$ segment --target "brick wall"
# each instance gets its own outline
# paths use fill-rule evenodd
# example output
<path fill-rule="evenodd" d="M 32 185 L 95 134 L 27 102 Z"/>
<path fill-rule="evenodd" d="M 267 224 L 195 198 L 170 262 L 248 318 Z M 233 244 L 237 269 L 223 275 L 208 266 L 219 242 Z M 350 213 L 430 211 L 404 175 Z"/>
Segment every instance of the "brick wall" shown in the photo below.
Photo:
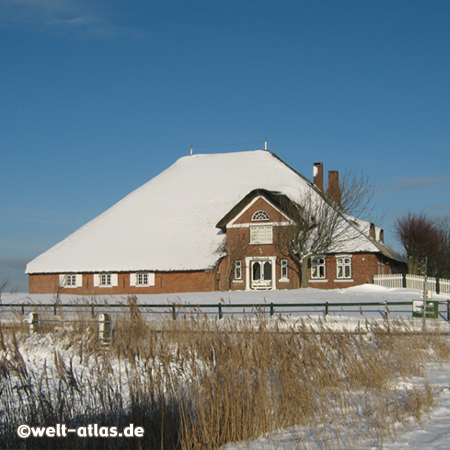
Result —
<path fill-rule="evenodd" d="M 170 293 L 185 292 L 204 292 L 213 291 L 218 289 L 218 281 L 216 271 L 207 272 L 205 271 L 191 271 L 187 272 L 157 272 L 155 275 L 155 286 L 142 287 L 130 286 L 130 273 L 118 273 L 118 286 L 110 287 L 94 287 L 93 273 L 82 273 L 83 286 L 75 288 L 63 288 L 59 287 L 59 274 L 33 274 L 29 275 L 29 293 L 55 293 L 79 295 L 120 295 Z"/>

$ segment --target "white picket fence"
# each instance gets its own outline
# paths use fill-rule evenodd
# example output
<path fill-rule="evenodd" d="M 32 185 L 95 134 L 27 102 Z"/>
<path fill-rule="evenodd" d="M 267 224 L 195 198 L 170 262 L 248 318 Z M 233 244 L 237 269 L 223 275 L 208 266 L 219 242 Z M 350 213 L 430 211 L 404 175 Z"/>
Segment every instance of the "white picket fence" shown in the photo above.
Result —
<path fill-rule="evenodd" d="M 424 276 L 413 275 L 405 274 L 407 275 L 399 274 L 390 274 L 388 275 L 374 275 L 373 280 L 373 284 L 392 288 L 400 288 L 405 287 L 411 289 L 424 290 Z M 439 279 L 438 281 L 433 277 L 427 277 L 427 289 L 435 293 L 446 294 L 450 294 L 450 280 L 444 279 Z M 440 289 L 437 289 L 438 285 Z"/>

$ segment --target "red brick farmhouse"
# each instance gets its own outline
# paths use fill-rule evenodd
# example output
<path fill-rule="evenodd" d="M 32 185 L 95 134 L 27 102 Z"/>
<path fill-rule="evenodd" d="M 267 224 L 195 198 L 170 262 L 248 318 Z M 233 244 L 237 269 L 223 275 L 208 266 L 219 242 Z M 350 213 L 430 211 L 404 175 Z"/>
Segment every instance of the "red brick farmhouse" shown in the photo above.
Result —
<path fill-rule="evenodd" d="M 172 166 L 133 192 L 102 214 L 32 261 L 27 266 L 30 293 L 72 293 L 78 295 L 140 294 L 232 290 L 296 289 L 300 287 L 300 270 L 294 261 L 279 251 L 280 229 L 290 223 L 291 218 L 284 205 L 310 189 L 319 194 L 323 187 L 323 169 L 320 163 L 314 165 L 314 183 L 309 181 L 268 150 L 206 155 L 193 155 L 181 158 Z M 371 282 L 371 275 L 404 271 L 405 265 L 401 258 L 383 242 L 383 231 L 368 222 L 358 221 L 359 239 L 336 251 L 312 256 L 308 270 L 310 287 L 323 288 L 346 287 Z M 337 189 L 337 172 L 329 172 L 329 190 Z"/>

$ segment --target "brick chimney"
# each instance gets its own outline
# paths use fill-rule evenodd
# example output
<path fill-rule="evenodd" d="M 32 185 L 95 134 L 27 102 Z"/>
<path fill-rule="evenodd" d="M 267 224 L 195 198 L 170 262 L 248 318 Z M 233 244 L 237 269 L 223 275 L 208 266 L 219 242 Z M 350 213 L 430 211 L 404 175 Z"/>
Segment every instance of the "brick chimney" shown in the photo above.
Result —
<path fill-rule="evenodd" d="M 324 188 L 323 181 L 323 163 L 319 162 L 315 162 L 313 166 L 314 185 L 320 190 L 323 192 L 323 186 Z"/>
<path fill-rule="evenodd" d="M 341 206 L 341 194 L 339 184 L 339 175 L 338 171 L 334 170 L 328 172 L 328 187 L 327 192 L 328 194 L 337 204 Z"/>

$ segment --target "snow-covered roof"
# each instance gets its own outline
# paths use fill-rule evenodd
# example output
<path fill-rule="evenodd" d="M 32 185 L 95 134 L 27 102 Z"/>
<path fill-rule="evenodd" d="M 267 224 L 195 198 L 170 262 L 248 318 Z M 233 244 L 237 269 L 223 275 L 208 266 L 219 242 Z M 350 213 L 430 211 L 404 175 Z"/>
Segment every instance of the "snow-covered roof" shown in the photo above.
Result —
<path fill-rule="evenodd" d="M 147 270 L 155 271 L 203 270 L 213 267 L 220 256 L 218 251 L 226 236 L 216 226 L 217 222 L 251 191 L 257 188 L 280 192 L 294 199 L 313 186 L 310 182 L 269 151 L 256 150 L 244 152 L 188 156 L 180 158 L 176 163 L 117 203 L 109 209 L 36 258 L 27 265 L 26 273 L 52 273 Z M 369 239 L 364 239 L 364 244 L 358 246 L 358 251 L 380 251 Z"/>

